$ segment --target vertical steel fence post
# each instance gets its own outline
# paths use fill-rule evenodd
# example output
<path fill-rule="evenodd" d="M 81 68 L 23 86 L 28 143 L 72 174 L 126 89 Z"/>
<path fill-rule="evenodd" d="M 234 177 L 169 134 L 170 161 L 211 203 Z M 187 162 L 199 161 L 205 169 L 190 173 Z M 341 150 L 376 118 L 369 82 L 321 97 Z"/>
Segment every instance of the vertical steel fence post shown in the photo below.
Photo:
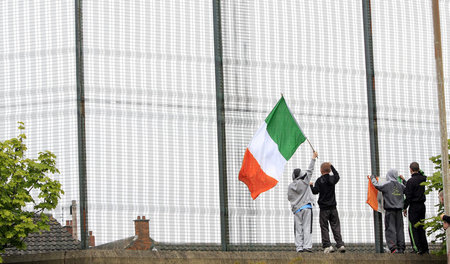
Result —
<path fill-rule="evenodd" d="M 226 145 L 225 122 L 224 95 L 223 64 L 222 42 L 221 19 L 221 4 L 220 0 L 213 0 L 213 12 L 214 34 L 215 71 L 216 91 L 216 103 L 217 125 L 218 153 L 219 177 L 220 209 L 221 237 L 221 243 L 222 251 L 227 251 L 229 244 L 228 212 L 227 178 L 226 157 Z"/>
<path fill-rule="evenodd" d="M 80 225 L 81 245 L 82 249 L 87 249 L 89 245 L 88 236 L 88 221 L 87 198 L 86 159 L 86 149 L 85 126 L 85 109 L 84 86 L 84 75 L 83 52 L 82 6 L 82 0 L 75 0 L 75 24 L 76 28 L 75 32 L 76 36 L 76 69 L 77 91 L 77 112 L 78 134 L 78 153 L 79 175 L 79 193 Z"/>
<path fill-rule="evenodd" d="M 371 173 L 374 175 L 380 175 L 379 162 L 378 137 L 377 128 L 376 98 L 375 87 L 375 77 L 374 70 L 373 51 L 372 32 L 371 11 L 370 0 L 362 0 L 363 13 L 364 33 L 365 52 L 366 72 L 367 91 L 368 109 L 370 141 L 371 165 Z M 375 249 L 377 253 L 383 253 L 383 243 L 382 214 L 376 211 L 373 214 L 374 220 L 375 242 Z"/>
<path fill-rule="evenodd" d="M 444 74 L 442 57 L 441 34 L 440 23 L 439 0 L 432 0 L 433 23 L 434 35 L 435 58 L 438 98 L 440 128 L 441 162 L 441 171 L 444 193 L 444 200 L 445 212 L 448 216 L 450 212 L 450 189 L 449 170 L 448 147 L 448 140 L 445 103 Z M 448 255 L 450 252 L 450 229 L 446 229 L 447 253 Z"/>

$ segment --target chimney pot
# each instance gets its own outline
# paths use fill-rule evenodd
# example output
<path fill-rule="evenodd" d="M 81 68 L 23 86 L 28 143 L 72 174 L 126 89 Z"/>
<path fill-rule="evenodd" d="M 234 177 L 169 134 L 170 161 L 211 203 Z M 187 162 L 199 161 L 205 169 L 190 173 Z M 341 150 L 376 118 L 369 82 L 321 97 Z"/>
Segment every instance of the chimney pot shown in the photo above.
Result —
<path fill-rule="evenodd" d="M 145 216 L 142 216 L 142 219 L 145 220 L 146 219 Z"/>
<path fill-rule="evenodd" d="M 95 236 L 92 235 L 92 231 L 89 231 L 89 247 L 95 247 Z"/>
<path fill-rule="evenodd" d="M 69 220 L 66 220 L 66 226 L 69 226 L 70 224 Z"/>
<path fill-rule="evenodd" d="M 140 220 L 141 219 L 140 216 L 137 216 L 137 219 Z"/>

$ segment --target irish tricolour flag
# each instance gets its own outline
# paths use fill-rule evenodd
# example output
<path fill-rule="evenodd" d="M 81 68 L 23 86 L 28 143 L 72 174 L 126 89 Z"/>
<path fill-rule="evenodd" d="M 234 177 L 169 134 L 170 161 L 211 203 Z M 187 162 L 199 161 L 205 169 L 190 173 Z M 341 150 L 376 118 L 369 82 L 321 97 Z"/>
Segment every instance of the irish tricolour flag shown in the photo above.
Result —
<path fill-rule="evenodd" d="M 294 117 L 292 115 L 285 101 L 283 95 L 276 105 L 255 134 L 246 150 L 241 169 L 239 173 L 239 180 L 245 183 L 248 187 L 253 199 L 257 199 L 258 195 L 270 189 L 276 185 L 283 174 L 285 164 L 289 160 L 296 150 L 306 139 Z"/>

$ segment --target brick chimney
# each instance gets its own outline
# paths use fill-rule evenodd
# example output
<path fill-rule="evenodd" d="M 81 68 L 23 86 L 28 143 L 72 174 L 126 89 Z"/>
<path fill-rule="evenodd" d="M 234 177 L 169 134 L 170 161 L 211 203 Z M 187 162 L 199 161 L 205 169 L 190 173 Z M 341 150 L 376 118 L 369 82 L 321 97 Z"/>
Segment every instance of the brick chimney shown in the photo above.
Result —
<path fill-rule="evenodd" d="M 139 215 L 135 221 L 134 219 L 135 225 L 135 234 L 136 236 L 135 241 L 126 249 L 133 250 L 148 250 L 152 247 L 152 242 L 149 235 L 149 220 L 144 218 L 146 217 L 144 216 L 140 217 Z"/>
<path fill-rule="evenodd" d="M 66 220 L 66 224 L 63 228 L 69 233 L 73 236 L 73 232 L 72 221 L 68 220 Z"/>
<path fill-rule="evenodd" d="M 89 247 L 95 247 L 95 236 L 93 236 L 92 231 L 89 231 Z"/>

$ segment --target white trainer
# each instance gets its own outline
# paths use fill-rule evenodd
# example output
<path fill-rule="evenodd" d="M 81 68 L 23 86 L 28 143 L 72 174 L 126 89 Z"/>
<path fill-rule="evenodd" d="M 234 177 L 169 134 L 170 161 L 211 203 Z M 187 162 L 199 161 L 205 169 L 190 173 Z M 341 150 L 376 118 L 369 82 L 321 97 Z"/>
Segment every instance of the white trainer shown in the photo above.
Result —
<path fill-rule="evenodd" d="M 331 253 L 335 251 L 335 249 L 331 246 L 328 247 L 324 249 L 324 253 Z"/>
<path fill-rule="evenodd" d="M 346 250 L 344 246 L 342 246 L 338 248 L 337 251 L 341 253 L 345 253 Z"/>

